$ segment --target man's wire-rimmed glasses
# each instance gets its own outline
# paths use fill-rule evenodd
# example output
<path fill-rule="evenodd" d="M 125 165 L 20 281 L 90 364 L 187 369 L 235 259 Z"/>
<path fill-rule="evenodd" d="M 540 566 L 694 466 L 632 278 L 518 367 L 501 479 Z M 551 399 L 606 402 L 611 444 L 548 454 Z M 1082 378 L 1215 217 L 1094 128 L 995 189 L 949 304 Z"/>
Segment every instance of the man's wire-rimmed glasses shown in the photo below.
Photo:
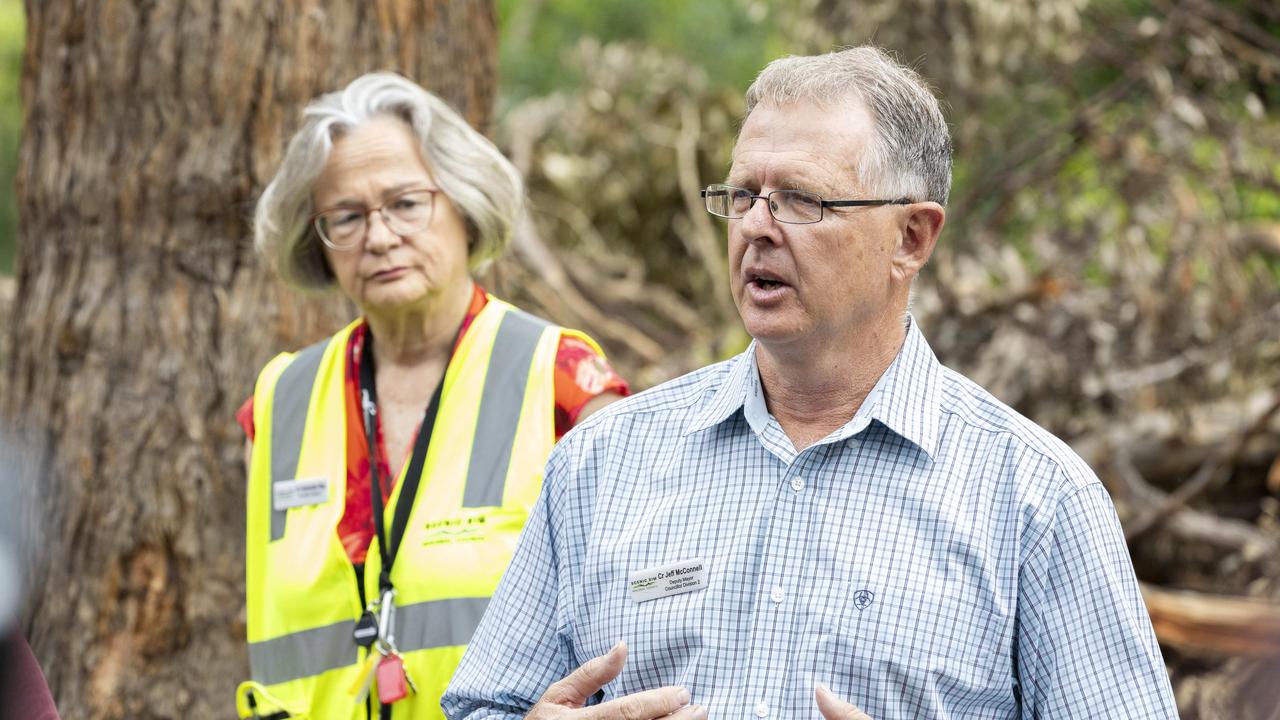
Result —
<path fill-rule="evenodd" d="M 326 246 L 338 251 L 350 250 L 358 246 L 365 235 L 370 214 L 375 211 L 380 213 L 384 223 L 391 232 L 403 236 L 424 230 L 431 222 L 434 204 L 434 197 L 439 189 L 415 188 L 396 193 L 380 205 L 371 207 L 355 204 L 337 205 L 314 213 L 311 217 L 311 223 Z"/>
<path fill-rule="evenodd" d="M 912 204 L 910 199 L 882 200 L 825 200 L 819 195 L 808 191 L 789 189 L 774 190 L 766 195 L 757 195 L 746 189 L 726 184 L 712 184 L 701 192 L 708 212 L 721 218 L 736 219 L 744 217 L 758 199 L 764 199 L 773 218 L 779 222 L 793 224 L 810 224 L 822 221 L 824 208 L 874 206 L 897 204 Z"/>

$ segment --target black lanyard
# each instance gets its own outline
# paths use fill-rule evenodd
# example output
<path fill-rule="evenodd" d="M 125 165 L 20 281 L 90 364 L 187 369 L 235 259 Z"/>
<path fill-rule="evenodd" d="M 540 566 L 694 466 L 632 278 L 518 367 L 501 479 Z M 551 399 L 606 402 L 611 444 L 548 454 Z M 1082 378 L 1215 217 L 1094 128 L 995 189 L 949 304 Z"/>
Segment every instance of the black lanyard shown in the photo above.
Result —
<path fill-rule="evenodd" d="M 370 481 L 373 519 L 377 535 L 381 561 L 379 587 L 382 592 L 392 588 L 390 573 L 415 500 L 433 429 L 437 417 L 444 384 L 448 371 L 448 363 L 427 407 L 410 458 L 393 519 L 389 541 L 385 526 L 376 430 L 376 406 L 375 370 L 372 352 L 373 335 L 366 331 L 361 359 L 360 378 L 364 427 L 370 458 Z"/>

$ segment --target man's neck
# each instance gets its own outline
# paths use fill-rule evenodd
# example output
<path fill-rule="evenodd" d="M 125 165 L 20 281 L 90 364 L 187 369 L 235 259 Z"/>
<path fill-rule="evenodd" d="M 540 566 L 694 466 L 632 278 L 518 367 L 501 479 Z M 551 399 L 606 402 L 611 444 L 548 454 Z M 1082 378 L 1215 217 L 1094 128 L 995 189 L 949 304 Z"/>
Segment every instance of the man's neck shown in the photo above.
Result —
<path fill-rule="evenodd" d="M 822 439 L 851 420 L 885 371 L 896 357 L 905 339 L 905 329 L 900 316 L 873 325 L 858 333 L 856 339 L 827 343 L 815 348 L 786 348 L 779 352 L 761 343 L 757 345 L 756 359 L 768 409 L 799 451 Z"/>

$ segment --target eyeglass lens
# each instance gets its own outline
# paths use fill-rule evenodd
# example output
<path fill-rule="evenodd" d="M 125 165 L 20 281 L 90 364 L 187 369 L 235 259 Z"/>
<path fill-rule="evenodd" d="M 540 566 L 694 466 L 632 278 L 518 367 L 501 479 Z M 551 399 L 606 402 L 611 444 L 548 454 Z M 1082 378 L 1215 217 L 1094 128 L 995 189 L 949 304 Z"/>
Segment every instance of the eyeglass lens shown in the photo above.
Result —
<path fill-rule="evenodd" d="M 433 193 L 429 191 L 414 191 L 398 195 L 379 208 L 368 208 L 353 206 L 340 207 L 322 212 L 316 218 L 315 225 L 321 236 L 333 247 L 352 247 L 364 237 L 370 212 L 376 209 L 381 213 L 384 222 L 392 232 L 402 235 L 420 231 L 430 224 L 433 205 Z"/>
<path fill-rule="evenodd" d="M 820 196 L 808 192 L 796 190 L 775 190 L 764 197 L 774 218 L 780 222 L 797 223 L 811 223 L 822 219 L 822 201 Z M 756 200 L 761 198 L 744 189 L 726 185 L 712 185 L 705 190 L 706 200 L 706 210 L 715 215 L 731 219 L 741 218 L 746 215 Z"/>

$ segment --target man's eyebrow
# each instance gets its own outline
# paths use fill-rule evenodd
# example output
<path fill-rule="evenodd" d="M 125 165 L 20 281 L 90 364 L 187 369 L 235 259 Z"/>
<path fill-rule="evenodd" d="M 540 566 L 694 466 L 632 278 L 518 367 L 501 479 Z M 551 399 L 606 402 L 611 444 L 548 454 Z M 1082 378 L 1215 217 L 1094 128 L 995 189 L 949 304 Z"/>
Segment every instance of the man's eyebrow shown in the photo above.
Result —
<path fill-rule="evenodd" d="M 793 178 L 786 178 L 779 182 L 778 188 L 788 190 L 797 190 L 820 194 L 819 189 L 815 189 L 815 184 L 801 180 L 797 180 Z"/>
<path fill-rule="evenodd" d="M 777 182 L 773 189 L 788 190 L 797 190 L 822 195 L 828 191 L 824 184 L 811 182 L 803 178 L 785 178 Z M 731 176 L 724 184 L 751 189 L 759 185 L 751 180 Z"/>

